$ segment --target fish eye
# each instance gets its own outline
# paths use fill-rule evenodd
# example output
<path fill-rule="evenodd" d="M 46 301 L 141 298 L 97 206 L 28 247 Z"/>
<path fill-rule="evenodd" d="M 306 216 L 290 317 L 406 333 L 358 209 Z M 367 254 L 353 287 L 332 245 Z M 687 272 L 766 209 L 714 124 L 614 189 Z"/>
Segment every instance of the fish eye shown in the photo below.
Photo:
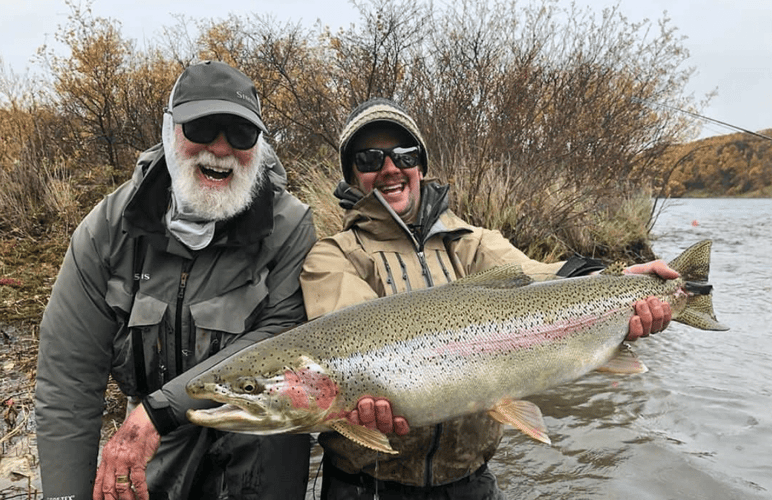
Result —
<path fill-rule="evenodd" d="M 242 391 L 246 393 L 251 393 L 253 394 L 263 392 L 264 388 L 257 380 L 251 377 L 243 377 L 239 379 L 237 387 Z"/>

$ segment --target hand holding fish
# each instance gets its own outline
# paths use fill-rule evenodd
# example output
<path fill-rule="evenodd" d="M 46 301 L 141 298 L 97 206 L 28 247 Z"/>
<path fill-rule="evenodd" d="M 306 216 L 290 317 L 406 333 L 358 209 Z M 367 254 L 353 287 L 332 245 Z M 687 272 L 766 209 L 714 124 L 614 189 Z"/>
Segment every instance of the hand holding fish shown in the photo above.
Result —
<path fill-rule="evenodd" d="M 145 472 L 147 464 L 157 450 L 160 444 L 160 437 L 142 405 L 132 411 L 116 433 L 108 442 L 102 452 L 102 460 L 97 472 L 93 495 L 93 500 L 135 500 L 149 500 L 149 495 Z"/>
<path fill-rule="evenodd" d="M 660 332 L 667 328 L 672 318 L 672 312 L 669 304 L 656 297 L 648 297 L 647 299 L 638 301 L 633 305 L 637 314 L 630 319 L 629 332 L 625 340 L 634 341 L 641 337 L 646 337 L 652 334 Z M 623 270 L 623 274 L 654 274 L 666 280 L 679 278 L 680 274 L 661 260 L 656 260 L 647 263 L 634 265 Z"/>
<path fill-rule="evenodd" d="M 348 413 L 347 420 L 354 425 L 362 425 L 370 429 L 376 429 L 385 434 L 395 433 L 398 435 L 406 435 L 409 431 L 409 426 L 407 420 L 402 417 L 398 417 L 393 415 L 390 402 L 384 398 L 374 398 L 367 396 L 360 398 L 357 404 L 357 408 Z"/>

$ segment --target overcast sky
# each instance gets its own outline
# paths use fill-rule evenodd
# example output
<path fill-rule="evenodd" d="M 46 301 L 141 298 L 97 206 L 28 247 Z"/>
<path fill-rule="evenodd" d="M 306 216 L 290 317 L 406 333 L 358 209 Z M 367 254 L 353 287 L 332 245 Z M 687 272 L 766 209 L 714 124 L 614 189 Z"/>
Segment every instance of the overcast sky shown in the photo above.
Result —
<path fill-rule="evenodd" d="M 621 12 L 631 21 L 662 19 L 665 10 L 680 34 L 687 37 L 684 43 L 691 55 L 686 65 L 697 68 L 686 90 L 699 98 L 715 89 L 719 92 L 703 113 L 710 118 L 752 131 L 772 128 L 772 0 L 576 0 L 578 7 L 590 6 L 598 10 L 619 3 Z M 135 39 L 141 46 L 160 32 L 160 28 L 173 26 L 176 22 L 171 14 L 183 14 L 195 20 L 206 17 L 225 18 L 228 13 L 241 14 L 261 11 L 272 14 L 278 22 L 301 22 L 310 27 L 319 19 L 334 29 L 359 21 L 359 14 L 349 0 L 233 0 L 221 2 L 194 0 L 95 0 L 93 4 L 94 15 L 121 21 L 123 38 Z M 16 74 L 24 74 L 36 49 L 45 43 L 52 44 L 58 26 L 64 24 L 70 11 L 63 0 L 0 0 L 0 54 L 6 70 L 11 70 Z M 703 137 L 733 133 L 734 129 L 708 123 L 703 126 Z M 223 5 L 224 10 L 216 11 L 217 4 Z"/>

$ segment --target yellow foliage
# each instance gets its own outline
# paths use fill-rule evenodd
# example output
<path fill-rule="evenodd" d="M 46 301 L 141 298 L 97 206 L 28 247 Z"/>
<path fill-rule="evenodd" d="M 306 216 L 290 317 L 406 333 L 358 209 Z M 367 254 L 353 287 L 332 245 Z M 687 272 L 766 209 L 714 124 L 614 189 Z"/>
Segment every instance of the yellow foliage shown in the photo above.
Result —
<path fill-rule="evenodd" d="M 657 167 L 663 171 L 672 171 L 666 187 L 666 195 L 674 197 L 703 196 L 766 196 L 772 183 L 772 129 L 760 132 L 757 136 L 744 133 L 737 133 L 713 137 L 671 147 L 668 152 L 657 160 Z"/>

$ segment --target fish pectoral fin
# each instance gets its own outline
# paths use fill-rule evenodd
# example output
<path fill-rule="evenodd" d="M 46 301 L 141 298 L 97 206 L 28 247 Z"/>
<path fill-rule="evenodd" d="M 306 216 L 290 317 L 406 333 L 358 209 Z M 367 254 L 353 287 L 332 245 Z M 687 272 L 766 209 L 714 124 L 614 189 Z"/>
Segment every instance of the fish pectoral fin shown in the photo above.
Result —
<path fill-rule="evenodd" d="M 389 454 L 399 454 L 390 445 L 389 441 L 386 435 L 375 429 L 369 429 L 363 426 L 351 424 L 344 419 L 340 419 L 327 423 L 330 427 L 345 437 L 364 447 L 377 451 Z"/>
<path fill-rule="evenodd" d="M 488 413 L 494 420 L 517 428 L 530 437 L 547 444 L 551 444 L 541 412 L 538 406 L 528 401 L 521 400 L 503 399 L 496 404 Z"/>
<path fill-rule="evenodd" d="M 648 369 L 627 344 L 621 344 L 615 356 L 605 364 L 595 370 L 602 372 L 606 372 L 622 374 L 633 374 L 646 373 Z"/>

